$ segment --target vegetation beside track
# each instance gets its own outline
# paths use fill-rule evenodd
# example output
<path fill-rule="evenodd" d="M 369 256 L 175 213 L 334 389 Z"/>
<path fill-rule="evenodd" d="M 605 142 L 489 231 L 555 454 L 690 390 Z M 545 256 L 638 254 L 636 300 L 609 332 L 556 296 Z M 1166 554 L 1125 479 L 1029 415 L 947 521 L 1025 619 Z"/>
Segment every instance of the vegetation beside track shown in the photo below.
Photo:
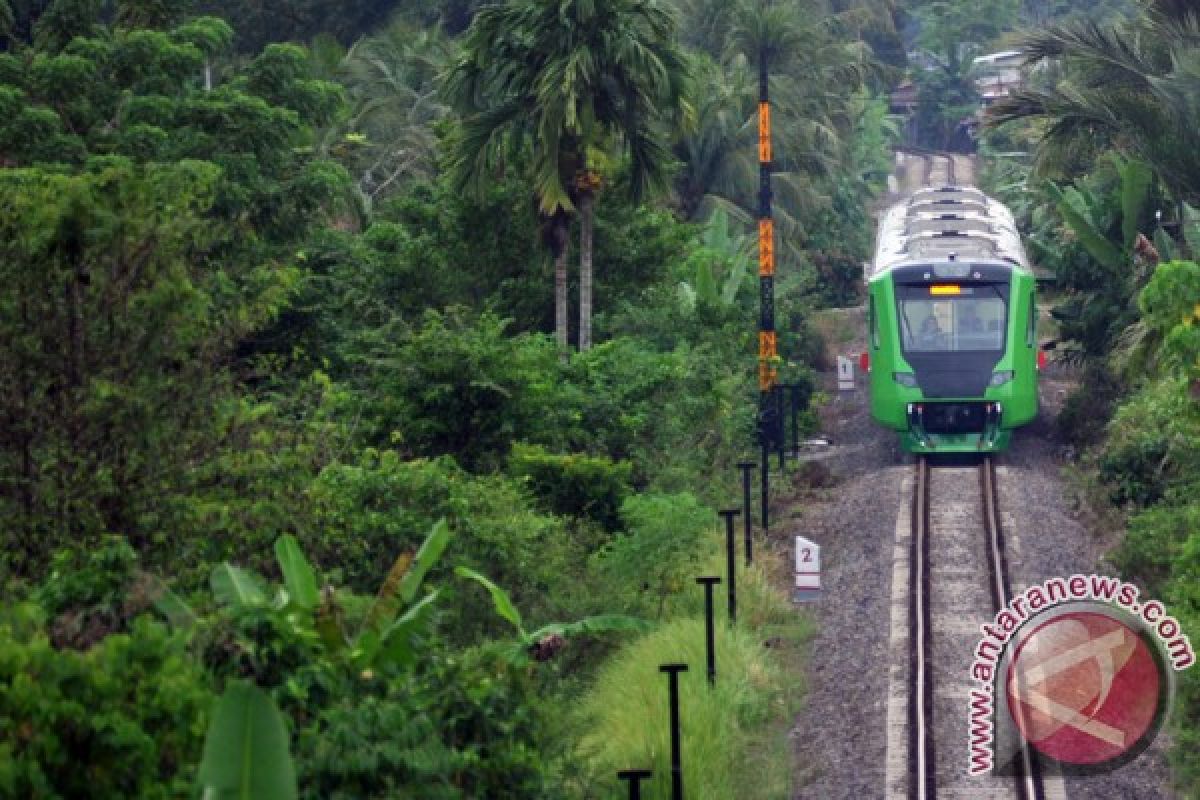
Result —
<path fill-rule="evenodd" d="M 803 694 L 800 672 L 800 655 L 808 624 L 761 566 L 741 572 L 738 579 L 738 626 L 728 626 L 723 585 L 717 585 L 715 595 L 717 681 L 711 688 L 705 676 L 705 615 L 698 586 L 677 616 L 629 644 L 607 662 L 582 700 L 577 722 L 585 733 L 578 752 L 591 775 L 604 776 L 630 765 L 662 764 L 669 749 L 665 679 L 657 665 L 676 662 L 687 663 L 691 670 L 681 677 L 681 723 L 686 791 L 700 797 L 742 797 L 754 800 L 791 798 L 798 765 L 788 734 Z M 714 554 L 703 574 L 724 574 L 719 538 L 713 535 L 704 546 Z M 670 789 L 669 773 L 658 767 L 652 783 L 654 794 L 666 796 Z M 607 796 L 593 789 L 582 796 Z"/>
<path fill-rule="evenodd" d="M 1200 302 L 1200 219 L 1195 137 L 1200 121 L 1194 94 L 1194 70 L 1200 59 L 1194 34 L 1195 12 L 1189 5 L 1145 0 L 1129 15 L 1101 27 L 1073 24 L 1029 32 L 1019 43 L 1031 55 L 1055 67 L 1035 74 L 1030 87 L 990 111 L 993 122 L 1007 122 L 989 136 L 992 187 L 1022 216 L 1038 263 L 1054 272 L 1063 299 L 1053 311 L 1061 340 L 1056 356 L 1078 369 L 1083 381 L 1057 420 L 1061 436 L 1079 455 L 1084 472 L 1125 532 L 1111 557 L 1123 573 L 1166 602 L 1192 639 L 1200 635 L 1200 338 L 1197 314 Z M 1195 668 L 1181 673 L 1181 694 L 1176 704 L 1174 761 L 1180 790 L 1192 797 L 1200 788 L 1200 673 Z M 1016 156 L 1029 149 L 1031 160 Z"/>
<path fill-rule="evenodd" d="M 0 572 L 0 758 L 0 796 L 168 797 L 225 789 L 256 797 L 561 797 L 585 791 L 572 782 L 582 728 L 561 728 L 608 659 L 641 666 L 668 638 L 624 660 L 622 642 L 647 626 L 691 631 L 693 577 L 706 567 L 714 509 L 739 495 L 735 462 L 751 447 L 754 412 L 754 231 L 757 91 L 753 60 L 761 44 L 780 45 L 770 80 L 790 87 L 774 104 L 781 269 L 777 318 L 787 379 L 805 383 L 816 344 L 802 319 L 808 305 L 851 298 L 870 234 L 865 209 L 888 164 L 885 88 L 863 39 L 895 37 L 891 10 L 863 1 L 814 12 L 806 3 L 732 4 L 695 14 L 692 2 L 572 3 L 511 0 L 506 7 L 528 38 L 561 47 L 548 64 L 504 38 L 463 35 L 480 4 L 290 1 L 278 19 L 233 2 L 0 2 L 0 284 L 0 514 L 5 520 Z M 734 752 L 785 724 L 779 663 L 750 637 L 774 635 L 758 626 L 732 637 L 728 665 L 770 678 L 744 684 Z M 650 96 L 685 101 L 667 121 L 605 81 L 617 69 Z M 520 102 L 547 112 L 535 129 L 511 110 Z M 546 76 L 600 62 L 574 82 Z M 483 97 L 511 102 L 491 115 L 475 104 Z M 616 776 L 604 773 L 586 791 L 609 792 Z M 470 64 L 481 70 L 456 84 L 443 79 Z M 783 758 L 771 781 L 788 781 Z"/>

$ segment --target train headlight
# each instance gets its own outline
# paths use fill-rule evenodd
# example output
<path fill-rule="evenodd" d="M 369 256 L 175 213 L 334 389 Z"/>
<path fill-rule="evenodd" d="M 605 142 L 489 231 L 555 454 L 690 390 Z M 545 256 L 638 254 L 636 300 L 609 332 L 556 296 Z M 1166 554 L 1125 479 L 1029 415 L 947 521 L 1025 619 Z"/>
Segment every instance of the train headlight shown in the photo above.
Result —
<path fill-rule="evenodd" d="M 907 388 L 917 388 L 918 384 L 916 378 L 912 373 L 894 372 L 893 375 L 893 380 L 898 384 Z"/>
<path fill-rule="evenodd" d="M 989 387 L 999 387 L 1013 380 L 1014 376 L 1014 371 L 1008 370 L 1010 371 L 1002 371 L 993 373 L 989 382 Z"/>

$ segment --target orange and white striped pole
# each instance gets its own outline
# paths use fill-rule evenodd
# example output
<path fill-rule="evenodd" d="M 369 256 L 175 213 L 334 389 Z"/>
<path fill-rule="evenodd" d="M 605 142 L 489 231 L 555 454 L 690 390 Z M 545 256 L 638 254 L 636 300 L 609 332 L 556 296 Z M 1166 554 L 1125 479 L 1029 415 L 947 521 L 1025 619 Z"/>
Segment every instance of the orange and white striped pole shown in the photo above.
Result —
<path fill-rule="evenodd" d="M 776 360 L 778 356 L 777 335 L 775 330 L 774 309 L 775 242 L 772 213 L 770 169 L 772 161 L 770 117 L 770 105 L 765 99 L 759 103 L 759 138 L 760 180 L 758 229 L 759 233 L 759 270 L 761 301 L 760 305 L 761 313 L 759 337 L 759 385 L 761 393 L 770 393 L 778 381 Z"/>
<path fill-rule="evenodd" d="M 772 437 L 776 432 L 776 417 L 772 394 L 776 387 L 778 376 L 778 337 L 775 329 L 774 292 L 776 253 L 772 211 L 771 173 L 773 160 L 771 130 L 771 113 L 768 88 L 768 56 L 766 44 L 761 44 L 759 54 L 759 77 L 758 140 L 760 175 L 758 206 L 760 304 L 758 363 L 758 379 L 760 391 L 758 422 L 758 433 L 761 452 L 761 508 L 762 526 L 765 532 L 769 525 L 768 501 L 769 491 L 769 454 Z"/>

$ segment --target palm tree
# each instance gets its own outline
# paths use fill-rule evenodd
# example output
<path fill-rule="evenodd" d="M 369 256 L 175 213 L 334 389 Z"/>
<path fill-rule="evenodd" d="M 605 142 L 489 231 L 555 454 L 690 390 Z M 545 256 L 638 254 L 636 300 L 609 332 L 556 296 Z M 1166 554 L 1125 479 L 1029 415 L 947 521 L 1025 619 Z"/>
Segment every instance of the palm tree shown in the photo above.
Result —
<path fill-rule="evenodd" d="M 595 194 L 600 185 L 594 154 L 618 147 L 629 160 L 629 190 L 634 199 L 665 186 L 670 155 L 663 143 L 662 121 L 684 117 L 684 58 L 674 37 L 674 16 L 656 0 L 512 0 L 480 10 L 468 31 L 462 53 L 449 74 L 446 88 L 464 114 L 461 136 L 452 165 L 459 186 L 478 190 L 506 162 L 526 152 L 544 239 L 555 261 L 556 335 L 563 350 L 567 346 L 566 254 L 571 216 L 578 211 L 581 221 L 579 347 L 584 351 L 591 345 L 592 223 Z"/>
<path fill-rule="evenodd" d="M 337 70 L 337 76 L 346 87 L 351 103 L 351 113 L 343 127 L 364 139 L 358 155 L 359 189 L 370 202 L 393 190 L 407 179 L 429 177 L 434 172 L 439 146 L 436 124 L 451 112 L 438 93 L 437 80 L 453 54 L 453 44 L 437 29 L 416 30 L 404 20 L 397 19 L 379 33 L 359 40 L 346 54 Z"/>
<path fill-rule="evenodd" d="M 676 204 L 684 217 L 689 220 L 706 219 L 717 209 L 748 225 L 753 219 L 752 197 L 758 180 L 756 106 L 753 76 L 744 58 L 725 68 L 702 54 L 697 54 L 692 61 L 698 84 L 706 88 L 696 99 L 694 128 L 677 136 L 672 150 L 681 165 L 675 179 Z"/>
<path fill-rule="evenodd" d="M 1096 155 L 1110 148 L 1150 166 L 1159 180 L 1180 203 L 1200 204 L 1200 10 L 1190 0 L 1143 0 L 1143 14 L 1134 20 L 1101 25 L 1086 21 L 1066 23 L 1025 34 L 1019 43 L 1030 63 L 1049 63 L 1045 88 L 1026 89 L 993 106 L 988 115 L 992 125 L 1019 120 L 1033 120 L 1044 124 L 1036 162 L 1043 173 L 1061 162 L 1078 161 L 1080 153 Z"/>
<path fill-rule="evenodd" d="M 757 90 L 752 66 L 744 57 L 736 56 L 724 68 L 697 57 L 695 71 L 706 90 L 696 101 L 696 125 L 677 137 L 673 150 L 681 164 L 675 179 L 676 203 L 685 219 L 707 220 L 717 208 L 746 226 L 754 223 L 759 171 L 757 144 Z M 775 218 L 786 248 L 804 236 L 801 218 L 830 201 L 819 189 L 819 178 L 827 176 L 837 163 L 844 140 L 834 121 L 824 112 L 811 107 L 806 88 L 794 92 L 795 83 L 782 77 L 772 81 L 775 136 L 773 182 L 776 199 Z"/>
<path fill-rule="evenodd" d="M 677 138 L 673 149 L 682 166 L 676 178 L 676 203 L 688 219 L 707 218 L 716 208 L 748 226 L 754 220 L 758 185 L 757 120 L 757 62 L 764 50 L 769 64 L 774 133 L 773 189 L 775 196 L 774 214 L 782 248 L 798 257 L 805 231 L 800 220 L 832 202 L 822 189 L 842 161 L 857 120 L 854 95 L 872 69 L 869 51 L 854 33 L 859 23 L 867 24 L 873 17 L 856 4 L 842 11 L 807 0 L 783 0 L 767 5 L 750 0 L 728 5 L 723 14 L 708 10 L 712 0 L 677 0 L 687 11 L 689 38 L 720 43 L 721 63 L 703 56 L 696 57 L 694 69 L 706 91 L 696 100 L 696 126 Z"/>

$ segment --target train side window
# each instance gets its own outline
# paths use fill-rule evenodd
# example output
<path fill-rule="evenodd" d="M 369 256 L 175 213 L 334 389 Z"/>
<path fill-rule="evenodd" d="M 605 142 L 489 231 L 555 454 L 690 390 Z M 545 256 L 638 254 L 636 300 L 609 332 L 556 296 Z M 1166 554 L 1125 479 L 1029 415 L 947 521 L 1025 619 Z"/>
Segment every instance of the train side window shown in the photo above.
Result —
<path fill-rule="evenodd" d="M 1030 294 L 1030 306 L 1026 340 L 1027 346 L 1032 347 L 1035 345 L 1037 333 L 1036 334 L 1037 324 L 1037 310 L 1034 296 Z"/>
<path fill-rule="evenodd" d="M 872 349 L 879 349 L 880 344 L 879 339 L 879 322 L 876 311 L 876 304 L 873 294 L 869 299 L 868 320 Z"/>

